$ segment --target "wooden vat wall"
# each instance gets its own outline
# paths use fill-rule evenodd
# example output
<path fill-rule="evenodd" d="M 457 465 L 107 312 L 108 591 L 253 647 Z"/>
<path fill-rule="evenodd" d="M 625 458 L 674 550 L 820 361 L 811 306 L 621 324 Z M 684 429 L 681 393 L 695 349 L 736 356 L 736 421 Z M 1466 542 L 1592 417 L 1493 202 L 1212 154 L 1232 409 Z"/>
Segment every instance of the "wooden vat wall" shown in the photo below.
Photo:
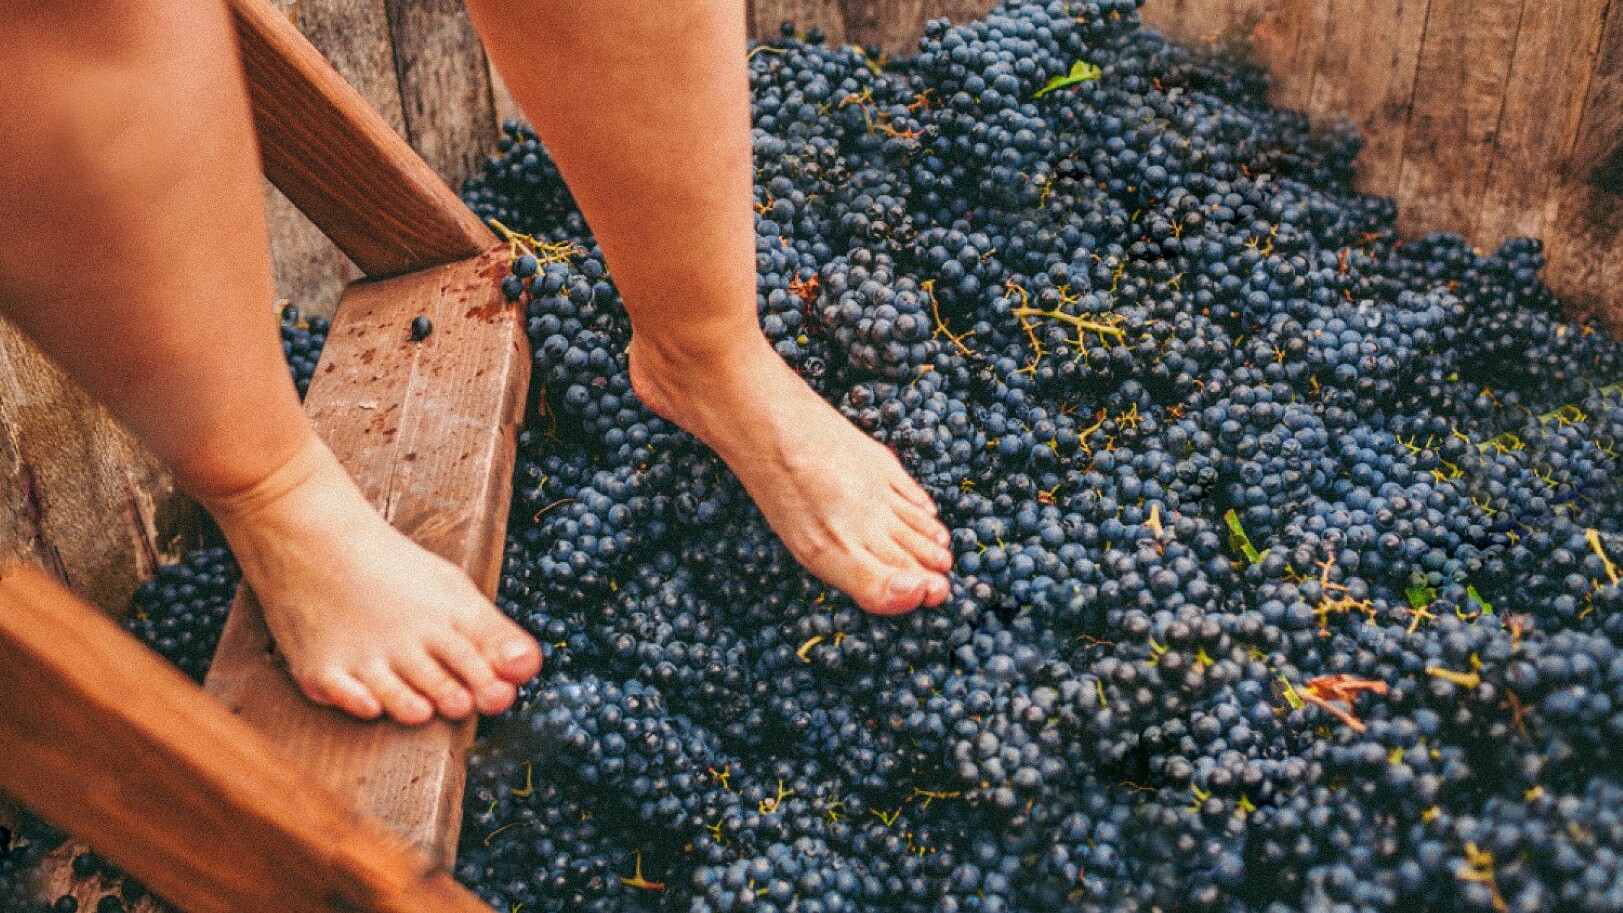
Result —
<path fill-rule="evenodd" d="M 1550 253 L 1547 281 L 1578 307 L 1608 314 L 1615 330 L 1623 325 L 1623 110 L 1623 0 L 1149 0 L 1142 13 L 1147 23 L 1186 43 L 1249 36 L 1259 59 L 1275 73 L 1274 101 L 1324 119 L 1351 117 L 1367 140 L 1359 163 L 1363 189 L 1397 198 L 1404 231 L 1453 230 L 1489 249 L 1508 235 L 1542 235 Z M 153 461 L 16 334 L 0 323 L 0 555 L 40 562 L 107 610 L 117 611 L 155 563 L 175 556 L 195 540 L 196 515 Z M 517 112 L 489 68 L 459 0 L 277 0 L 308 37 L 454 187 L 491 150 L 500 120 Z M 785 19 L 825 30 L 831 41 L 881 45 L 891 54 L 909 51 L 929 18 L 968 19 L 985 13 L 990 0 L 751 0 L 748 16 L 754 34 L 770 38 Z M 310 313 L 329 314 L 343 285 L 359 274 L 281 195 L 266 187 L 278 293 Z"/>

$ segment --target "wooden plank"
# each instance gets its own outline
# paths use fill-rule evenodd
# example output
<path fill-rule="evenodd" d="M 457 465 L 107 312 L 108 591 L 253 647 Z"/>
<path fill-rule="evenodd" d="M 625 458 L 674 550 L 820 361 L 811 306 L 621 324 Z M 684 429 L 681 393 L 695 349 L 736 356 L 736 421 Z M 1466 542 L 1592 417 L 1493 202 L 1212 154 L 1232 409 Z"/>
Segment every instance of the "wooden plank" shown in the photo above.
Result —
<path fill-rule="evenodd" d="M 495 146 L 498 121 L 494 114 L 488 65 L 477 33 L 461 0 L 386 0 L 390 35 L 408 139 L 413 147 L 446 182 L 455 188 L 475 171 Z"/>
<path fill-rule="evenodd" d="M 1497 137 L 1511 63 L 1523 12 L 1523 0 L 1431 0 L 1426 29 L 1422 44 L 1397 185 L 1400 230 L 1407 234 L 1441 230 L 1468 233 L 1476 222 L 1489 160 Z"/>
<path fill-rule="evenodd" d="M 275 4 L 337 71 L 395 131 L 405 136 L 405 121 L 383 0 L 274 0 Z M 331 317 L 345 286 L 364 274 L 267 179 L 267 222 L 272 243 L 273 271 L 278 299 L 293 300 L 304 312 Z"/>
<path fill-rule="evenodd" d="M 924 0 L 841 0 L 840 4 L 847 32 L 846 41 L 864 46 L 877 45 L 887 54 L 906 53 L 914 49 L 924 21 Z"/>
<path fill-rule="evenodd" d="M 1563 160 L 1573 147 L 1583 109 L 1588 78 L 1603 28 L 1608 0 L 1545 0 L 1525 14 L 1512 61 L 1498 137 L 1489 161 L 1481 208 L 1469 237 L 1481 248 L 1490 249 L 1511 236 L 1542 237 L 1550 214 L 1546 203 L 1567 167 Z M 1618 143 L 1623 125 L 1623 110 L 1613 107 L 1603 116 L 1606 139 Z"/>
<path fill-rule="evenodd" d="M 369 276 L 385 276 L 474 256 L 494 242 L 493 236 L 438 177 L 268 0 L 232 0 L 266 173 L 278 187 Z"/>
<path fill-rule="evenodd" d="M 781 23 L 791 22 L 801 30 L 822 29 L 831 45 L 838 45 L 856 39 L 848 37 L 844 14 L 839 0 L 753 0 L 748 13 L 751 35 L 760 40 L 771 40 L 779 36 Z"/>
<path fill-rule="evenodd" d="M 1144 23 L 1173 41 L 1193 46 L 1206 45 L 1215 42 L 1234 25 L 1230 0 L 1148 0 L 1140 11 Z"/>
<path fill-rule="evenodd" d="M 0 667 L 7 671 L 0 694 L 0 788 L 64 830 L 87 837 L 98 853 L 190 913 L 226 913 L 254 909 L 323 913 L 343 911 L 487 913 L 489 909 L 407 842 L 315 782 L 261 735 L 213 701 L 176 670 L 43 572 L 24 565 L 0 571 Z"/>
<path fill-rule="evenodd" d="M 1329 122 L 1342 118 L 1350 119 L 1359 129 L 1365 143 L 1357 163 L 1360 190 L 1389 197 L 1395 193 L 1429 0 L 1328 0 L 1326 14 L 1314 20 L 1318 46 L 1304 108 L 1318 122 Z"/>
<path fill-rule="evenodd" d="M 487 59 L 486 64 L 490 78 L 493 109 L 498 131 L 503 123 L 508 120 L 527 122 L 527 118 L 512 96 L 493 64 Z"/>
<path fill-rule="evenodd" d="M 419 543 L 465 569 L 486 594 L 494 594 L 502 556 L 516 435 L 527 387 L 530 359 L 519 310 L 503 300 L 498 284 L 507 267 L 504 246 L 480 258 L 398 278 L 352 286 L 339 310 L 305 405 L 313 423 L 384 517 Z M 245 588 L 232 610 L 205 687 L 292 757 L 310 766 L 318 778 L 394 826 L 447 865 L 455 853 L 464 772 L 463 754 L 473 735 L 473 721 L 457 724 L 439 720 L 417 728 L 357 721 L 337 711 L 307 703 L 271 652 L 260 609 Z M 420 313 L 432 319 L 434 332 L 421 343 L 409 342 L 409 324 Z"/>
<path fill-rule="evenodd" d="M 1251 32 L 1257 61 L 1269 69 L 1272 78 L 1270 101 L 1277 106 L 1304 111 L 1309 109 L 1318 72 L 1325 55 L 1338 50 L 1327 47 L 1326 34 L 1333 16 L 1331 0 L 1288 0 L 1277 5 Z"/>
<path fill-rule="evenodd" d="M 265 185 L 266 215 L 271 241 L 273 275 L 277 300 L 294 303 L 306 314 L 331 317 L 346 286 L 364 275 L 334 243 L 267 179 Z"/>
<path fill-rule="evenodd" d="M 1606 165 L 1618 139 L 1623 108 L 1623 4 L 1612 2 L 1597 50 L 1565 182 L 1552 199 L 1547 244 L 1549 263 L 1545 276 L 1553 289 L 1581 309 L 1599 313 L 1617 336 L 1623 337 L 1623 248 L 1623 197 L 1606 185 L 1604 167 L 1598 185 L 1596 167 Z"/>
<path fill-rule="evenodd" d="M 0 319 L 0 561 L 23 560 L 41 564 L 108 613 L 122 613 L 136 585 L 159 564 L 175 560 L 196 542 L 199 529 L 195 509 L 154 459 L 11 324 Z"/>

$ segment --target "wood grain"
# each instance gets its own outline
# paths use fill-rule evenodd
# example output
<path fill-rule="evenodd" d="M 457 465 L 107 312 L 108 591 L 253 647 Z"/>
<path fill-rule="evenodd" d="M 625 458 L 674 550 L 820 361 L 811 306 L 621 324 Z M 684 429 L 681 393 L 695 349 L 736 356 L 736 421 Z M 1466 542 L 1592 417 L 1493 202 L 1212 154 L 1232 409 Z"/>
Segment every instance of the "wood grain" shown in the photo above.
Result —
<path fill-rule="evenodd" d="M 1623 198 L 1605 182 L 1604 171 L 1598 184 L 1596 166 L 1607 163 L 1618 139 L 1623 99 L 1623 4 L 1612 2 L 1598 46 L 1566 178 L 1554 198 L 1547 236 L 1549 263 L 1545 276 L 1553 289 L 1579 307 L 1600 314 L 1616 336 L 1623 337 L 1623 249 Z"/>
<path fill-rule="evenodd" d="M 757 40 L 768 41 L 780 36 L 780 25 L 785 22 L 793 23 L 800 30 L 820 29 L 824 31 L 830 44 L 837 45 L 849 41 L 843 12 L 839 0 L 752 0 L 748 14 L 750 32 Z"/>
<path fill-rule="evenodd" d="M 110 614 L 122 613 L 136 585 L 159 564 L 175 560 L 197 541 L 198 525 L 194 509 L 155 460 L 10 323 L 0 320 L 0 561 L 27 561 L 44 567 Z"/>
<path fill-rule="evenodd" d="M 387 276 L 477 255 L 495 239 L 437 176 L 268 0 L 232 0 L 266 175 L 369 276 Z"/>
<path fill-rule="evenodd" d="M 64 830 L 86 837 L 101 855 L 189 913 L 229 913 L 257 908 L 309 913 L 372 911 L 379 913 L 488 913 L 488 908 L 399 836 L 323 787 L 251 727 L 211 700 L 182 674 L 40 570 L 22 565 L 0 571 L 0 665 L 8 676 L 0 700 L 0 788 Z"/>
<path fill-rule="evenodd" d="M 1490 250 L 1509 236 L 1543 237 L 1550 214 L 1546 204 L 1562 174 L 1570 170 L 1565 159 L 1573 147 L 1583 109 L 1590 68 L 1601 37 L 1608 0 L 1544 0 L 1525 12 L 1511 65 L 1497 141 L 1489 157 L 1481 207 L 1470 235 L 1478 246 Z M 1613 143 L 1621 141 L 1617 132 L 1623 129 L 1623 111 L 1613 108 L 1604 129 Z"/>
<path fill-rule="evenodd" d="M 1317 49 L 1305 108 L 1319 123 L 1345 117 L 1357 125 L 1365 142 L 1357 163 L 1360 190 L 1389 197 L 1395 193 L 1430 0 L 1327 0 L 1327 14 L 1316 19 Z"/>
<path fill-rule="evenodd" d="M 314 425 L 385 517 L 419 543 L 465 569 L 486 594 L 493 594 L 499 574 L 509 500 L 516 428 L 521 417 L 530 361 L 519 312 L 502 298 L 498 283 L 506 268 L 506 249 L 500 248 L 483 257 L 388 280 L 358 283 L 345 294 L 305 404 Z M 321 780 L 399 829 L 438 859 L 450 863 L 456 844 L 464 770 L 463 754 L 473 735 L 473 725 L 438 721 L 416 728 L 361 722 L 305 701 L 269 648 L 270 641 L 258 605 L 244 588 L 233 608 L 205 686 L 229 708 L 303 763 Z M 419 313 L 432 319 L 434 332 L 420 344 L 409 341 L 409 324 Z"/>
<path fill-rule="evenodd" d="M 431 168 L 454 189 L 475 171 L 495 144 L 497 134 L 488 64 L 477 34 L 461 0 L 386 0 L 394 63 L 405 119 L 405 137 Z"/>
<path fill-rule="evenodd" d="M 1400 230 L 1409 235 L 1441 230 L 1469 234 L 1480 210 L 1484 182 L 1500 126 L 1512 58 L 1523 13 L 1523 0 L 1432 0 L 1423 39 L 1397 185 Z"/>
<path fill-rule="evenodd" d="M 383 0 L 272 0 L 336 70 L 398 134 L 406 135 L 399 83 L 395 72 L 391 38 Z M 273 270 L 278 298 L 293 301 L 306 313 L 331 316 L 346 285 L 364 275 L 337 246 L 267 179 L 266 184 L 267 220 L 272 243 Z"/>

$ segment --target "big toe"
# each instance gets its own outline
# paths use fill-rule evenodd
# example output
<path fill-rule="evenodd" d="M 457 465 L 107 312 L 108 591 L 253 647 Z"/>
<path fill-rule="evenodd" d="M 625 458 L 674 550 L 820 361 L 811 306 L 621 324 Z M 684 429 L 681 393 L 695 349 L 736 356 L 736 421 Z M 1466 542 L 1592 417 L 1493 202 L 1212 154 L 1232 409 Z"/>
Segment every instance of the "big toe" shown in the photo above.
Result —
<path fill-rule="evenodd" d="M 940 575 L 921 570 L 916 571 L 888 569 L 864 586 L 848 591 L 861 608 L 873 614 L 884 615 L 904 614 L 926 605 L 938 604 L 945 597 L 946 579 Z M 932 600 L 938 592 L 939 597 Z"/>

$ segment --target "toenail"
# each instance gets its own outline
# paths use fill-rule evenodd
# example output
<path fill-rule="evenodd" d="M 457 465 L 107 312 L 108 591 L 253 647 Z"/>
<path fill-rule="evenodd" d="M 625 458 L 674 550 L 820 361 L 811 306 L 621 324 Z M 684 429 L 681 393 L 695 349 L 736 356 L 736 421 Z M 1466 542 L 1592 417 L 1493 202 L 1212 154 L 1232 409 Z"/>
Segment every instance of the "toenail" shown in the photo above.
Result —
<path fill-rule="evenodd" d="M 501 649 L 500 654 L 503 661 L 508 662 L 515 662 L 525 657 L 529 652 L 529 644 L 522 640 L 515 639 L 508 642 Z"/>
<path fill-rule="evenodd" d="M 915 575 L 909 574 L 899 574 L 890 578 L 887 588 L 887 595 L 894 596 L 911 595 L 916 593 L 925 583 L 923 579 Z"/>

